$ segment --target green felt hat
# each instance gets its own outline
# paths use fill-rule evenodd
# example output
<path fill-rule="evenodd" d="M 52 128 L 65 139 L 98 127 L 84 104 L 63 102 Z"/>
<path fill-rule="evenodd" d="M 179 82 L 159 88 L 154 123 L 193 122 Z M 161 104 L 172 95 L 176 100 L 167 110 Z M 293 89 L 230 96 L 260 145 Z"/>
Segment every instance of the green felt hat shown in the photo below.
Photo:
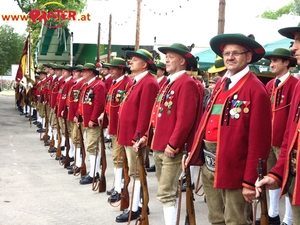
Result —
<path fill-rule="evenodd" d="M 155 63 L 154 63 L 152 54 L 147 50 L 143 49 L 139 49 L 136 51 L 126 51 L 126 55 L 130 57 L 135 56 L 142 59 L 147 62 L 148 66 L 148 68 L 151 72 L 152 71 L 156 72 L 157 70 Z"/>
<path fill-rule="evenodd" d="M 217 73 L 225 70 L 226 68 L 224 64 L 224 62 L 223 58 L 222 58 L 219 56 L 218 56 L 215 61 L 214 63 L 214 67 L 213 65 L 212 67 L 208 69 L 208 73 Z"/>
<path fill-rule="evenodd" d="M 36 73 L 40 75 L 41 74 L 47 75 L 47 72 L 45 71 L 37 71 Z"/>
<path fill-rule="evenodd" d="M 267 52 L 264 57 L 265 58 L 269 60 L 270 60 L 271 57 L 276 57 L 285 59 L 296 60 L 296 59 L 292 57 L 292 53 L 289 49 L 283 48 L 277 48 L 272 51 L 274 52 Z"/>
<path fill-rule="evenodd" d="M 212 49 L 218 56 L 222 57 L 222 55 L 224 48 L 226 44 L 237 44 L 243 46 L 253 53 L 252 58 L 252 59 L 249 64 L 256 62 L 262 58 L 264 56 L 265 52 L 264 48 L 257 42 L 252 38 L 246 36 L 242 34 L 236 33 L 232 33 L 230 34 L 221 34 L 214 37 L 210 40 L 210 45 Z"/>
<path fill-rule="evenodd" d="M 126 68 L 127 66 L 126 62 L 123 58 L 117 57 L 116 57 L 109 63 L 106 64 L 110 67 Z"/>
<path fill-rule="evenodd" d="M 103 68 L 109 69 L 110 65 L 109 67 L 109 63 L 102 63 L 101 66 Z"/>
<path fill-rule="evenodd" d="M 85 63 L 83 67 L 83 70 L 91 70 L 97 75 L 99 75 L 99 71 L 97 70 L 95 65 L 92 63 Z"/>
<path fill-rule="evenodd" d="M 64 65 L 58 64 L 54 64 L 52 65 L 53 67 L 51 68 L 58 70 L 62 70 L 64 67 Z"/>
<path fill-rule="evenodd" d="M 80 71 L 82 71 L 84 69 L 83 65 L 79 64 L 75 66 L 73 66 L 72 65 L 71 70 Z"/>
<path fill-rule="evenodd" d="M 166 64 L 162 62 L 158 62 L 157 64 L 156 62 L 156 67 L 161 69 L 166 70 Z"/>
<path fill-rule="evenodd" d="M 69 64 L 65 64 L 67 65 L 62 66 L 62 69 L 69 71 L 73 70 L 72 69 L 72 68 Z"/>
<path fill-rule="evenodd" d="M 278 31 L 281 35 L 291 39 L 294 39 L 295 32 L 300 32 L 300 24 L 299 22 L 298 26 L 294 27 L 288 27 L 280 29 Z"/>
<path fill-rule="evenodd" d="M 178 43 L 174 43 L 169 47 L 159 47 L 158 50 L 163 53 L 166 54 L 168 51 L 175 52 L 181 55 L 189 61 L 190 67 L 197 68 L 197 61 L 195 57 L 191 53 L 188 48 L 188 47 L 182 44 Z"/>
<path fill-rule="evenodd" d="M 43 63 L 45 64 L 41 64 L 45 67 L 51 68 L 52 64 L 53 63 Z"/>

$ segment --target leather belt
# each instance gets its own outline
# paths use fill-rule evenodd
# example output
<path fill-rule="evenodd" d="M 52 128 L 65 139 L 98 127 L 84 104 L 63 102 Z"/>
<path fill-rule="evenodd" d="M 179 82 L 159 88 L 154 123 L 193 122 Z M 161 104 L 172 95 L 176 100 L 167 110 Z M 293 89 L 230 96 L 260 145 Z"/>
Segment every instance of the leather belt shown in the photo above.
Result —
<path fill-rule="evenodd" d="M 206 166 L 210 171 L 215 172 L 215 165 L 216 153 L 216 149 L 217 143 L 215 142 L 211 142 L 204 140 L 203 139 L 204 145 L 204 150 L 203 148 L 205 162 Z"/>
<path fill-rule="evenodd" d="M 290 172 L 294 177 L 296 174 L 296 162 L 297 154 L 297 150 L 293 149 L 290 154 Z"/>

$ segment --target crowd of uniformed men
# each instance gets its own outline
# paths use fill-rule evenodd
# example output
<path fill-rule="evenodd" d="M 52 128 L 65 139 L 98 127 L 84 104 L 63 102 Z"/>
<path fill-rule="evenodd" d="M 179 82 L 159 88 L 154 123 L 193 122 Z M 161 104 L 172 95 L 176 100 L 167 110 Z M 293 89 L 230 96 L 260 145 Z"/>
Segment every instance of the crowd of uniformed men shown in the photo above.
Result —
<path fill-rule="evenodd" d="M 189 165 L 193 176 L 194 166 L 201 166 L 202 182 L 209 212 L 208 217 L 211 224 L 252 224 L 252 202 L 259 196 L 260 188 L 265 183 L 269 189 L 270 202 L 268 216 L 270 224 L 300 224 L 300 198 L 298 192 L 300 183 L 298 179 L 299 159 L 297 152 L 299 144 L 298 132 L 299 128 L 300 104 L 298 79 L 289 73 L 289 68 L 300 62 L 300 27 L 289 27 L 278 30 L 280 34 L 295 40 L 291 49 L 279 48 L 267 54 L 264 49 L 253 37 L 240 34 L 223 34 L 213 37 L 210 42 L 211 49 L 219 56 L 210 72 L 216 74 L 215 78 L 208 80 L 212 87 L 206 97 L 202 82 L 193 76 L 193 71 L 197 71 L 197 61 L 188 47 L 178 43 L 157 49 L 166 57 L 165 63 L 155 63 L 152 55 L 148 50 L 127 51 L 128 62 L 117 57 L 97 68 L 93 62 L 75 66 L 46 63 L 43 70 L 37 71 L 38 77 L 31 92 L 34 109 L 31 115 L 41 134 L 45 133 L 45 145 L 50 146 L 48 151 L 64 164 L 69 161 L 74 163 L 68 167 L 68 174 L 81 174 L 80 184 L 93 184 L 98 179 L 101 170 L 99 142 L 102 130 L 107 131 L 101 141 L 111 142 L 114 177 L 114 188 L 107 191 L 109 203 L 122 200 L 125 176 L 131 176 L 135 181 L 131 201 L 121 214 L 116 217 L 116 222 L 125 222 L 139 218 L 143 210 L 143 199 L 147 190 L 140 169 L 140 161 L 136 161 L 137 154 L 142 155 L 144 161 L 151 150 L 154 161 L 151 171 L 155 170 L 158 183 L 157 198 L 163 205 L 164 220 L 166 225 L 176 225 L 177 214 L 179 181 L 183 170 Z M 270 69 L 275 78 L 268 82 L 266 86 L 249 70 L 249 65 L 264 57 L 270 61 Z M 260 158 L 268 162 L 268 175 L 261 181 L 257 181 L 257 165 Z M 281 223 L 279 216 L 278 201 L 281 194 L 286 194 L 285 215 Z M 85 150 L 88 154 L 90 167 L 87 171 L 83 170 Z M 83 132 L 85 136 L 85 146 L 82 146 Z M 23 116 L 28 112 L 19 107 Z M 189 154 L 187 158 L 184 152 L 187 147 Z M 258 219 L 255 224 L 261 224 Z"/>

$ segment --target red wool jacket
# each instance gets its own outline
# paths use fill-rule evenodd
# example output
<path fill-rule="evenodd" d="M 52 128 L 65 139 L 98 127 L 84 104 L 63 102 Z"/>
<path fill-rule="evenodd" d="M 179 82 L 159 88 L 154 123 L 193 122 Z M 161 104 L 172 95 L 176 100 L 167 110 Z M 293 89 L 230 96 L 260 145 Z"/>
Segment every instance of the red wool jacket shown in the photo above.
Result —
<path fill-rule="evenodd" d="M 250 188 L 254 190 L 254 185 L 257 178 L 257 166 L 259 158 L 266 160 L 270 152 L 271 136 L 270 101 L 266 90 L 264 86 L 252 72 L 248 72 L 246 76 L 237 83 L 238 87 L 235 92 L 230 94 L 221 109 L 220 115 L 219 128 L 217 138 L 217 143 L 215 167 L 214 188 L 229 189 L 236 189 L 244 187 Z M 224 80 L 220 79 L 216 85 L 200 123 L 199 127 L 196 133 L 194 141 L 189 158 L 187 163 L 193 165 L 197 159 L 201 158 L 204 165 L 203 152 L 203 147 L 202 142 L 213 104 L 219 93 L 223 90 Z M 230 114 L 230 109 L 234 108 L 235 101 L 242 101 L 240 116 L 238 119 L 232 118 Z M 248 112 L 245 113 L 243 109 L 248 108 Z"/>
<path fill-rule="evenodd" d="M 297 140 L 300 141 L 299 134 L 299 127 L 298 127 L 300 112 L 300 91 L 299 93 L 300 85 L 299 81 L 296 86 L 294 91 L 287 123 L 287 128 L 284 134 L 283 142 L 281 146 L 280 153 L 279 157 L 275 166 L 273 167 L 268 175 L 274 178 L 282 186 L 281 195 L 286 194 L 288 188 L 287 183 L 290 169 L 289 171 L 290 155 L 292 150 L 298 145 Z M 300 181 L 299 183 L 300 173 L 297 171 L 300 171 L 300 160 L 299 147 L 297 150 L 297 162 L 295 186 L 292 201 L 292 205 L 300 206 Z"/>
<path fill-rule="evenodd" d="M 106 93 L 106 88 L 103 82 L 98 78 L 95 79 L 95 80 L 88 85 L 84 86 L 81 92 L 80 100 L 77 113 L 76 114 L 77 118 L 80 114 L 83 118 L 83 121 L 84 127 L 88 127 L 88 124 L 90 120 L 96 124 L 98 124 L 97 120 L 101 113 L 104 112 L 105 102 L 107 91 Z"/>
<path fill-rule="evenodd" d="M 66 81 L 63 82 L 60 88 L 59 93 L 57 97 L 58 106 L 57 113 L 58 117 L 60 117 L 67 118 L 67 109 L 65 108 L 66 106 L 67 95 L 70 88 L 73 84 L 74 82 L 74 78 L 73 80 L 72 76 L 70 80 L 66 82 Z M 66 111 L 63 113 L 66 114 L 62 116 L 61 114 L 65 109 Z"/>
<path fill-rule="evenodd" d="M 137 136 L 137 132 L 140 132 L 141 136 L 146 133 L 149 124 L 152 107 L 156 97 L 159 90 L 159 87 L 155 77 L 148 72 L 143 78 L 133 85 L 126 96 L 124 101 L 121 105 L 119 111 L 119 122 L 117 135 L 118 137 L 118 141 L 119 145 L 132 146 L 136 140 Z"/>
<path fill-rule="evenodd" d="M 166 147 L 167 147 L 176 153 L 184 151 L 184 144 L 187 143 L 189 149 L 192 145 L 196 129 L 202 114 L 204 89 L 202 84 L 200 88 L 189 74 L 184 73 L 172 82 L 163 86 L 160 90 L 153 107 L 151 117 L 151 125 L 150 129 L 154 128 L 154 132 L 151 144 L 151 149 L 160 151 L 164 151 Z"/>
<path fill-rule="evenodd" d="M 73 85 L 69 90 L 67 98 L 66 104 L 68 108 L 68 113 L 67 120 L 73 122 L 75 116 L 78 108 L 80 94 L 81 90 L 85 84 L 86 83 L 83 79 L 78 82 L 79 81 L 75 81 Z"/>
<path fill-rule="evenodd" d="M 107 96 L 106 107 L 106 114 L 107 114 L 109 118 L 108 125 L 108 133 L 112 135 L 116 135 L 117 133 L 117 129 L 119 120 L 119 116 L 118 114 L 120 105 L 124 99 L 125 95 L 132 85 L 132 78 L 128 77 L 129 76 L 125 76 L 122 80 L 115 84 L 112 84 L 110 88 Z"/>
<path fill-rule="evenodd" d="M 272 120 L 272 139 L 271 146 L 281 146 L 286 128 L 290 106 L 291 101 L 295 87 L 298 81 L 298 79 L 291 75 L 284 81 L 286 82 L 280 84 L 276 89 L 274 85 L 276 79 L 273 79 L 267 83 L 266 87 L 269 94 L 271 100 Z"/>

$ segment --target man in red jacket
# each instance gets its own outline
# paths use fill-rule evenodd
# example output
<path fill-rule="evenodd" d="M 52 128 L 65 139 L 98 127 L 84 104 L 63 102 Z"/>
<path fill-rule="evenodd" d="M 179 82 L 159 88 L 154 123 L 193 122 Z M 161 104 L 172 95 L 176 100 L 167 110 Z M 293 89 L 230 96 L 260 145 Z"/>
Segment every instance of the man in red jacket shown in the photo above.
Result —
<path fill-rule="evenodd" d="M 80 184 L 91 184 L 93 181 L 93 177 L 97 177 L 98 175 L 100 163 L 100 156 L 98 146 L 99 146 L 100 128 L 97 120 L 100 115 L 104 110 L 106 94 L 107 94 L 105 86 L 103 82 L 97 76 L 99 73 L 94 64 L 90 63 L 86 63 L 83 67 L 82 76 L 86 83 L 82 90 L 80 94 L 80 98 L 78 108 L 76 115 L 75 122 L 77 123 L 82 121 L 83 126 L 85 130 L 87 139 L 86 142 L 86 151 L 89 152 L 90 164 L 90 170 L 88 175 L 83 177 L 80 181 Z"/>
<path fill-rule="evenodd" d="M 212 38 L 210 42 L 211 48 L 215 53 L 223 58 L 227 71 L 223 77 L 219 79 L 205 110 L 194 139 L 190 154 L 185 165 L 203 165 L 202 174 L 202 181 L 209 211 L 208 218 L 210 223 L 215 224 L 252 224 L 252 201 L 256 198 L 255 187 L 255 182 L 257 178 L 257 165 L 260 158 L 267 160 L 270 151 L 271 135 L 271 121 L 270 117 L 271 113 L 270 101 L 264 85 L 250 70 L 248 65 L 259 60 L 264 56 L 265 52 L 264 48 L 253 39 L 241 34 L 221 34 Z"/>
<path fill-rule="evenodd" d="M 196 129 L 202 114 L 202 109 L 204 89 L 202 85 L 198 86 L 196 82 L 186 71 L 187 68 L 197 68 L 197 61 L 186 46 L 176 42 L 169 47 L 161 47 L 157 49 L 166 55 L 166 70 L 169 74 L 167 82 L 161 87 L 152 110 L 150 124 L 150 131 L 143 134 L 143 138 L 133 147 L 137 147 L 145 145 L 150 133 L 153 132 L 152 141 L 150 137 L 148 142 L 152 150 L 156 168 L 156 175 L 158 182 L 158 187 L 157 198 L 163 205 L 164 217 L 166 225 L 172 225 L 176 224 L 177 214 L 177 199 L 178 179 L 181 173 L 181 161 L 186 142 L 191 147 Z"/>
<path fill-rule="evenodd" d="M 292 204 L 293 224 L 300 224 L 300 197 L 299 193 L 300 187 L 299 176 L 300 166 L 299 159 L 300 155 L 298 152 L 300 148 L 300 137 L 299 139 L 300 121 L 299 119 L 300 115 L 300 91 L 299 81 L 296 86 L 292 98 L 288 117 L 287 126 L 284 135 L 282 144 L 281 144 L 279 157 L 276 164 L 264 178 L 260 181 L 256 183 L 257 191 L 257 198 L 259 195 L 260 187 L 265 184 L 268 189 L 277 189 L 281 187 L 281 191 L 280 196 L 287 194 L 289 197 Z M 295 40 L 293 43 L 291 50 L 293 52 L 298 64 L 300 64 L 300 26 L 295 27 L 291 27 L 283 28 L 278 31 L 281 35 Z"/>
<path fill-rule="evenodd" d="M 75 160 L 74 165 L 69 167 L 68 174 L 72 174 L 76 175 L 80 173 L 81 173 L 82 163 L 82 152 L 81 154 L 82 149 L 80 145 L 79 133 L 78 128 L 75 122 L 74 123 L 74 118 L 76 114 L 78 108 L 80 93 L 82 89 L 86 82 L 85 81 L 82 77 L 82 73 L 83 67 L 82 65 L 77 65 L 73 67 L 72 66 L 73 73 L 73 77 L 74 81 L 68 92 L 66 102 L 66 108 L 68 113 L 67 118 L 67 119 L 71 125 L 72 132 L 71 133 L 71 137 L 73 142 L 75 146 Z M 83 174 L 81 175 L 85 175 L 87 174 Z"/>
<path fill-rule="evenodd" d="M 263 57 L 270 60 L 270 68 L 272 73 L 276 75 L 276 77 L 267 83 L 266 87 L 270 97 L 272 114 L 272 130 L 271 149 L 267 164 L 268 168 L 268 171 L 275 165 L 280 153 L 280 148 L 286 128 L 291 101 L 295 87 L 298 81 L 299 80 L 289 73 L 290 66 L 295 66 L 296 59 L 292 57 L 292 54 L 290 50 L 283 48 L 277 48 L 272 52 L 268 53 Z M 270 225 L 280 225 L 279 208 L 279 201 L 280 189 L 275 190 L 269 190 L 269 198 L 270 200 L 268 213 Z M 288 195 L 285 198 L 285 215 L 282 224 L 292 224 L 292 211 Z M 260 224 L 260 219 L 256 219 L 256 224 Z"/>
<path fill-rule="evenodd" d="M 125 146 L 126 155 L 128 160 L 129 174 L 132 178 L 131 181 L 135 177 L 134 191 L 132 204 L 131 220 L 137 219 L 140 215 L 139 208 L 141 185 L 139 168 L 135 172 L 135 167 L 140 168 L 139 160 L 136 167 L 136 157 L 137 155 L 133 148 L 133 144 L 137 141 L 137 133 L 144 134 L 148 128 L 151 114 L 151 110 L 159 89 L 156 79 L 149 71 L 156 71 L 156 67 L 154 63 L 153 58 L 150 52 L 144 49 L 140 49 L 135 52 L 131 51 L 126 52 L 127 56 L 131 57 L 130 66 L 134 79 L 133 84 L 127 93 L 124 100 L 119 109 L 119 121 L 117 134 L 118 140 L 118 144 Z M 128 221 L 129 214 L 129 210 L 124 210 L 123 213 L 116 217 L 116 222 L 124 222 Z M 144 157 L 146 153 L 146 148 L 141 148 L 140 152 Z"/>
<path fill-rule="evenodd" d="M 116 57 L 108 64 L 110 68 L 110 73 L 113 80 L 107 95 L 106 103 L 105 112 L 108 118 L 108 134 L 110 135 L 112 142 L 112 158 L 114 166 L 114 187 L 112 191 L 106 192 L 111 196 L 108 198 L 108 202 L 115 202 L 120 200 L 120 195 L 122 187 L 123 160 L 123 151 L 125 151 L 124 146 L 118 144 L 117 139 L 117 133 L 119 118 L 119 108 L 124 99 L 125 95 L 132 85 L 132 79 L 125 75 L 127 68 L 126 62 L 124 59 Z M 102 113 L 98 120 L 100 124 L 103 124 L 104 113 Z"/>

